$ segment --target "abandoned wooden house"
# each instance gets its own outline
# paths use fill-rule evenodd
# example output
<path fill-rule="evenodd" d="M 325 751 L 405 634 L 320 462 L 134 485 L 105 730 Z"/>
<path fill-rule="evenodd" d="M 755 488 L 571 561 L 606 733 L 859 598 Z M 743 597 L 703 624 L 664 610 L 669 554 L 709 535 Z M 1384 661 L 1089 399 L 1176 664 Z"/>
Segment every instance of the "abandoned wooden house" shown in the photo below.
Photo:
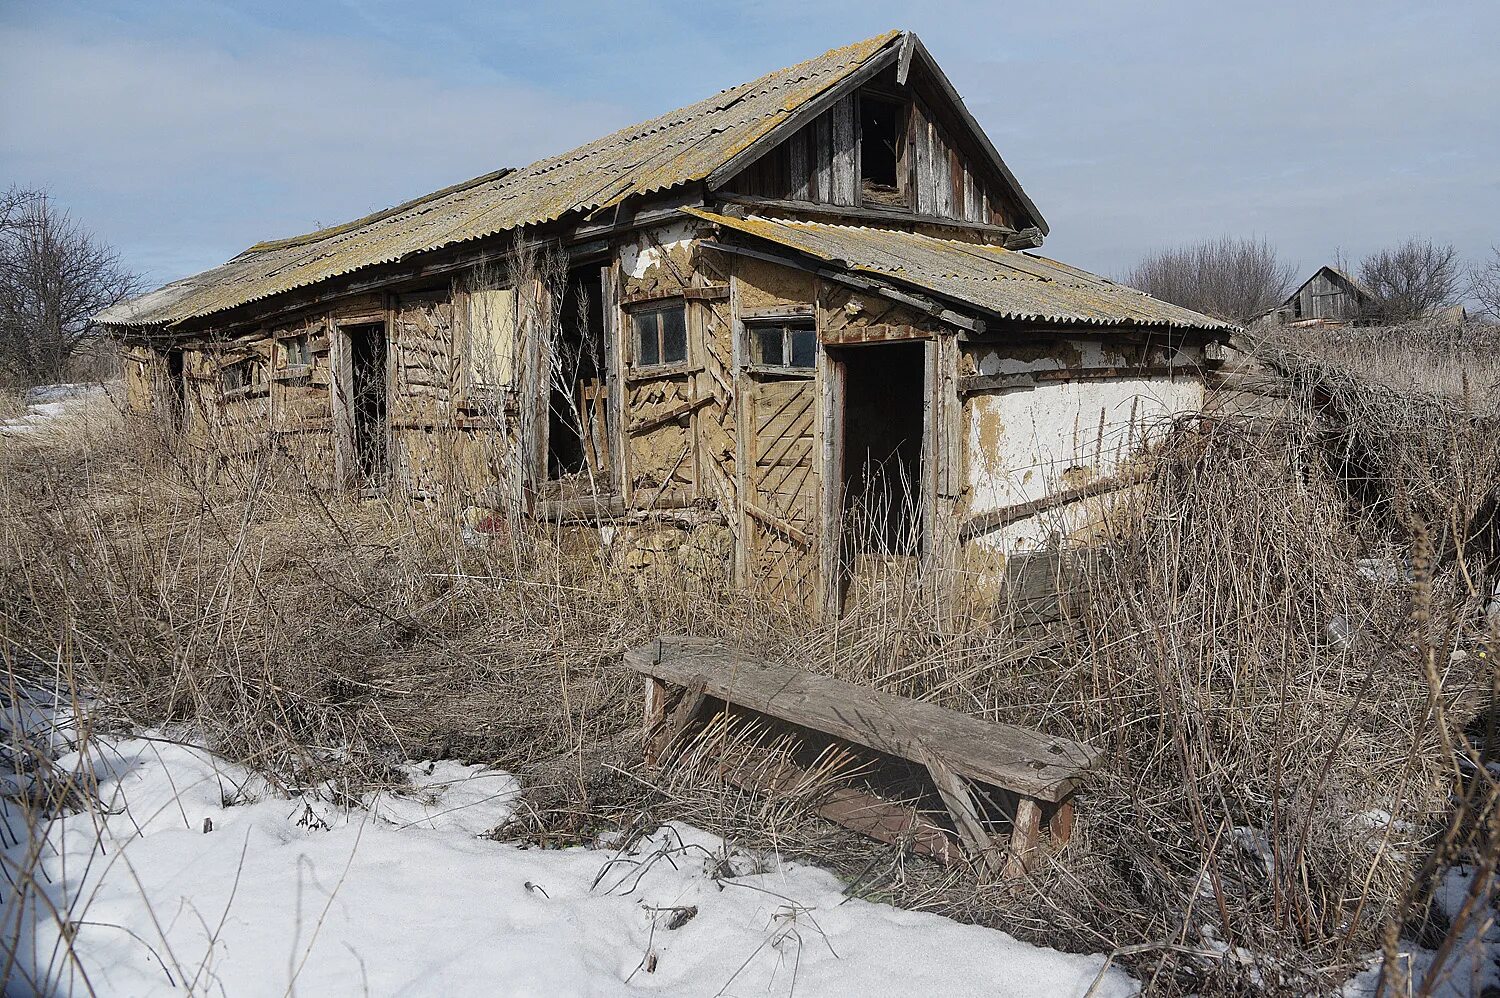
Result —
<path fill-rule="evenodd" d="M 1161 418 L 1199 406 L 1210 356 L 1232 327 L 1033 253 L 1048 226 L 919 39 L 896 30 L 819 56 L 528 167 L 501 170 L 334 228 L 255 245 L 222 266 L 166 286 L 97 317 L 122 342 L 131 411 L 161 419 L 187 459 L 212 467 L 251 460 L 290 468 L 320 488 L 370 490 L 450 503 L 476 517 L 530 517 L 591 532 L 629 564 L 711 574 L 816 607 L 836 607 L 873 559 L 986 574 L 1085 527 L 1087 500 L 1129 482 L 1129 460 Z"/>
<path fill-rule="evenodd" d="M 1373 318 L 1375 299 L 1373 293 L 1358 280 L 1340 269 L 1330 266 L 1320 268 L 1290 295 L 1285 302 L 1272 311 L 1276 322 L 1283 325 L 1309 325 L 1350 324 L 1362 319 Z"/>

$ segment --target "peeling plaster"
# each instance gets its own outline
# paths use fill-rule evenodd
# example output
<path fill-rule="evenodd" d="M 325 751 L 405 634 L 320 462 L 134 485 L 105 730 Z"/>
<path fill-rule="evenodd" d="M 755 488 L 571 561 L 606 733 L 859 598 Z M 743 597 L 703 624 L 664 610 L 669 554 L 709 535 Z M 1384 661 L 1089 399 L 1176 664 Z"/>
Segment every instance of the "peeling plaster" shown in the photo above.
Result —
<path fill-rule="evenodd" d="M 652 267 L 662 265 L 668 254 L 684 258 L 695 238 L 696 223 L 690 221 L 668 223 L 647 232 L 639 232 L 634 239 L 620 247 L 620 266 L 627 277 L 634 279 L 644 278 Z"/>

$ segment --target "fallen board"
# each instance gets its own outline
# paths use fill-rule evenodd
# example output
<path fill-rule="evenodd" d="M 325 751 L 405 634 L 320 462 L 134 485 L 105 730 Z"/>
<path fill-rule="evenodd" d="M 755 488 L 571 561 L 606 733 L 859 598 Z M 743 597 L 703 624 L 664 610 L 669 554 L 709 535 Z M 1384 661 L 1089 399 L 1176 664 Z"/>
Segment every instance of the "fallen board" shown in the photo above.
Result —
<path fill-rule="evenodd" d="M 1101 752 L 1089 745 L 1012 725 L 990 722 L 941 707 L 785 667 L 768 665 L 708 639 L 666 637 L 625 652 L 625 663 L 635 671 L 670 685 L 695 688 L 700 679 L 702 693 L 882 752 L 916 761 L 939 755 L 952 773 L 1052 803 L 1061 802 L 1101 760 Z"/>

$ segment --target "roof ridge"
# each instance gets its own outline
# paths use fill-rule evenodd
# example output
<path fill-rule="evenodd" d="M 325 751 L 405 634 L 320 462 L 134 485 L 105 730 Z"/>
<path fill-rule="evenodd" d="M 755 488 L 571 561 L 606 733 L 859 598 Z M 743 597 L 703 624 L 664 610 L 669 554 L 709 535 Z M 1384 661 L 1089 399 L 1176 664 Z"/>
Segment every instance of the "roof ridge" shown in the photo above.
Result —
<path fill-rule="evenodd" d="M 768 73 L 519 168 L 493 172 L 352 220 L 299 235 L 260 242 L 220 265 L 153 292 L 147 307 L 106 309 L 95 318 L 104 325 L 172 325 L 251 303 L 367 267 L 525 226 L 550 222 L 572 212 L 587 212 L 710 177 L 714 171 L 779 134 L 776 129 L 798 110 L 837 87 L 875 60 L 888 56 L 907 33 L 893 29 Z"/>

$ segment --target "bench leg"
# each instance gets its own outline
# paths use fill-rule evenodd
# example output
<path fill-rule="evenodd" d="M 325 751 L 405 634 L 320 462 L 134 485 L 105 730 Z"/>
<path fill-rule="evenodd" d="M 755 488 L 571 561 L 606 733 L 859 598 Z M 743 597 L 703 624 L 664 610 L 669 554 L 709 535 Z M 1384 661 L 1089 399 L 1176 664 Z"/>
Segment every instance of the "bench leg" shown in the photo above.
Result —
<path fill-rule="evenodd" d="M 655 677 L 646 677 L 645 704 L 643 723 L 643 753 L 647 765 L 655 765 L 659 754 L 657 741 L 660 731 L 666 720 L 665 709 L 667 690 L 666 684 Z"/>
<path fill-rule="evenodd" d="M 1058 848 L 1064 845 L 1071 839 L 1074 825 L 1074 809 L 1071 800 L 1065 800 L 1057 805 L 1049 821 L 1049 834 Z"/>
<path fill-rule="evenodd" d="M 1017 803 L 1009 852 L 1005 869 L 1006 876 L 1012 878 L 1024 876 L 1027 869 L 1027 863 L 1031 853 L 1036 846 L 1040 834 L 1041 812 L 1039 803 L 1032 798 L 1020 797 Z"/>
<path fill-rule="evenodd" d="M 673 711 L 670 723 L 663 731 L 660 738 L 662 748 L 679 747 L 684 740 L 688 729 L 697 718 L 707 700 L 705 693 L 706 680 L 699 675 L 684 691 Z"/>
<path fill-rule="evenodd" d="M 969 788 L 934 752 L 926 751 L 922 760 L 932 778 L 940 796 L 953 818 L 960 840 L 974 859 L 982 863 L 993 873 L 1000 873 L 997 852 L 980 818 Z"/>
<path fill-rule="evenodd" d="M 666 707 L 668 693 L 667 684 L 653 677 L 648 677 L 647 681 L 643 739 L 643 754 L 647 765 L 658 765 L 664 751 L 681 740 L 688 727 L 695 721 L 707 700 L 705 693 L 706 680 L 700 676 L 682 692 L 669 718 Z"/>

